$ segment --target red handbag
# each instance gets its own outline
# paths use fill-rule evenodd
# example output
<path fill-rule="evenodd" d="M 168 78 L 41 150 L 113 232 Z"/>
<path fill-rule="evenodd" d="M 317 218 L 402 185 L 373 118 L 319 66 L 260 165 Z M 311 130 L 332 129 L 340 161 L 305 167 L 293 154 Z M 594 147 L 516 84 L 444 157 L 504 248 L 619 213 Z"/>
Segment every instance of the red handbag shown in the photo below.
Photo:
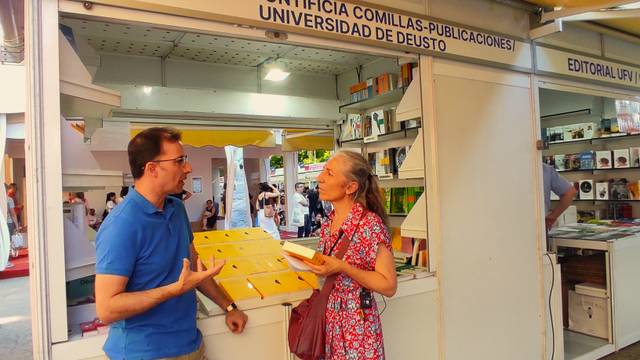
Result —
<path fill-rule="evenodd" d="M 325 282 L 321 290 L 314 290 L 311 296 L 292 309 L 289 323 L 288 334 L 288 339 L 290 351 L 302 360 L 314 360 L 323 359 L 325 355 L 325 315 L 328 299 L 338 274 L 334 274 L 326 278 Z M 341 259 L 346 252 L 351 241 L 351 238 L 342 244 L 335 254 L 336 258 Z M 334 245 L 340 242 L 342 232 Z"/>

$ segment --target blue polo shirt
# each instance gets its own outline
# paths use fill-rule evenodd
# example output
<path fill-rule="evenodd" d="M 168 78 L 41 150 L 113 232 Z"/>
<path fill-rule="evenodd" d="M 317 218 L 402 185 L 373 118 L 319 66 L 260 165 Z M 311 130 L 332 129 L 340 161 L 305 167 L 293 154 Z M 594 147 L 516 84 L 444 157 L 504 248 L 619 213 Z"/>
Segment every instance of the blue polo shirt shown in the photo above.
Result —
<path fill-rule="evenodd" d="M 193 237 L 183 202 L 169 196 L 165 201 L 163 210 L 158 209 L 138 193 L 134 188 L 130 188 L 129 192 L 124 201 L 114 208 L 101 226 L 97 235 L 96 244 L 97 254 L 96 273 L 125 276 L 129 278 L 125 291 L 132 292 L 152 289 L 173 283 L 178 279 L 181 272 L 183 258 L 189 258 L 191 241 Z M 202 340 L 202 336 L 196 326 L 196 300 L 195 291 L 190 291 L 180 296 L 170 299 L 145 312 L 111 324 L 108 338 L 103 349 L 111 359 L 153 359 L 183 355 L 197 350 Z"/>

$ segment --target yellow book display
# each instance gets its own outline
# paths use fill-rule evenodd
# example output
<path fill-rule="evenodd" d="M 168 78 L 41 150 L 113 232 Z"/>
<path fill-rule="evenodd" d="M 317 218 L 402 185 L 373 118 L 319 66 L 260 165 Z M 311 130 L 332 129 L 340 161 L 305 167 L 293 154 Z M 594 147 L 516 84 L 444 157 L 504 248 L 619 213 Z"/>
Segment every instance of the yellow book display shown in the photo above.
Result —
<path fill-rule="evenodd" d="M 319 289 L 319 283 L 318 279 L 316 275 L 310 272 L 297 272 L 298 276 L 302 278 L 305 282 L 315 289 Z"/>
<path fill-rule="evenodd" d="M 249 281 L 263 297 L 267 297 L 281 294 L 294 292 L 311 289 L 311 286 L 305 281 L 298 276 L 298 274 L 291 271 L 283 271 L 285 272 L 272 273 L 261 275 L 255 275 L 247 277 Z"/>
<path fill-rule="evenodd" d="M 220 286 L 222 287 L 229 296 L 229 297 L 235 301 L 258 298 L 261 298 L 260 294 L 257 290 L 253 288 L 252 284 L 248 282 L 245 278 L 236 278 L 232 279 L 227 279 L 219 281 Z"/>
<path fill-rule="evenodd" d="M 231 298 L 235 301 L 266 298 L 271 296 L 310 290 L 318 285 L 317 276 L 311 273 L 296 273 L 290 270 L 288 262 L 281 253 L 285 247 L 280 247 L 280 242 L 275 240 L 261 229 L 257 228 L 240 229 L 194 233 L 194 246 L 198 255 L 205 263 L 213 256 L 217 259 L 224 259 L 226 262 L 220 273 L 214 278 Z M 313 254 L 314 250 L 302 247 L 304 249 Z M 302 246 L 293 243 L 293 249 Z"/>

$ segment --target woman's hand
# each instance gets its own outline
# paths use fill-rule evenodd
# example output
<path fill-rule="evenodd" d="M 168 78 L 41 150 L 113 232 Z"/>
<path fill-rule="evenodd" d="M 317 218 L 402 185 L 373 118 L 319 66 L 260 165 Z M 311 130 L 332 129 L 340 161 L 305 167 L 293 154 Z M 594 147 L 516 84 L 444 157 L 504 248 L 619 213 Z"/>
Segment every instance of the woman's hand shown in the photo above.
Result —
<path fill-rule="evenodd" d="M 319 255 L 325 262 L 321 265 L 315 265 L 306 261 L 305 262 L 311 269 L 312 272 L 319 276 L 326 277 L 338 273 L 344 272 L 344 268 L 348 265 L 343 261 L 335 257 L 331 256 Z"/>

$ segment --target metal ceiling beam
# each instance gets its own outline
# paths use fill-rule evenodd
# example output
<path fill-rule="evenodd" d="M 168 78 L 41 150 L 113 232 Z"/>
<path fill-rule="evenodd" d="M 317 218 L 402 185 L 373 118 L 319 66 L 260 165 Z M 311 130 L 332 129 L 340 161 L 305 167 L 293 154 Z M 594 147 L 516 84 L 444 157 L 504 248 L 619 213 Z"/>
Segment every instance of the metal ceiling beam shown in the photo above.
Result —
<path fill-rule="evenodd" d="M 585 13 L 599 10 L 603 9 L 607 9 L 638 2 L 637 0 L 612 0 L 608 1 L 603 1 L 596 5 L 585 6 L 568 8 L 564 8 L 560 10 L 556 10 L 551 12 L 544 12 L 542 13 L 540 22 L 543 23 L 554 20 Z"/>
<path fill-rule="evenodd" d="M 593 21 L 604 20 L 617 19 L 638 18 L 640 22 L 640 9 L 630 9 L 628 10 L 608 10 L 589 12 L 581 14 L 565 17 L 561 19 L 564 21 Z"/>
<path fill-rule="evenodd" d="M 529 35 L 532 40 L 534 40 L 556 33 L 563 31 L 563 20 L 556 19 L 551 23 L 529 30 Z"/>

